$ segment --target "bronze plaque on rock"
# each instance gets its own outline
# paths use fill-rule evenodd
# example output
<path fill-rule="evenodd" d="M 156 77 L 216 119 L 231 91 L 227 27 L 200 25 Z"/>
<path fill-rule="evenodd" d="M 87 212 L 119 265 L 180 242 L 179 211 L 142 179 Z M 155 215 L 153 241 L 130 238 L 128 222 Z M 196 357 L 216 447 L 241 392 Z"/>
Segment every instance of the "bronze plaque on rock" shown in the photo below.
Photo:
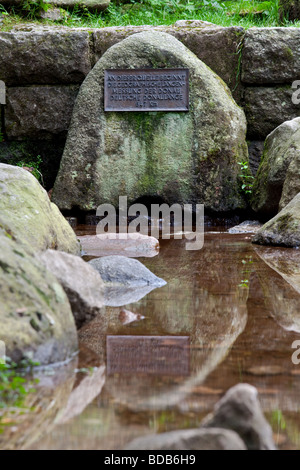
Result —
<path fill-rule="evenodd" d="M 105 70 L 104 75 L 104 111 L 189 111 L 189 69 L 120 69 L 118 70 Z"/>
<path fill-rule="evenodd" d="M 115 373 L 126 374 L 133 374 L 144 373 L 150 375 L 179 375 L 184 376 L 189 375 L 190 371 L 189 351 L 189 336 L 119 336 L 107 336 L 107 343 L 106 347 L 107 353 L 107 370 L 108 376 Z"/>

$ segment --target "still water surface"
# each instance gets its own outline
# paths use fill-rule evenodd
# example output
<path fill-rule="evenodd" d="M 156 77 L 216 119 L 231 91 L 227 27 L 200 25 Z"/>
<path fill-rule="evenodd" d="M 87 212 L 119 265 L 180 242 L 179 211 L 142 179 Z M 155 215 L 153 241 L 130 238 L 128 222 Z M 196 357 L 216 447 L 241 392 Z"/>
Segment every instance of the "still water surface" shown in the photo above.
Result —
<path fill-rule="evenodd" d="M 150 270 L 167 281 L 167 285 L 153 291 L 137 302 L 121 307 L 103 307 L 103 313 L 79 331 L 80 351 L 78 367 L 98 367 L 88 373 L 80 373 L 60 386 L 59 399 L 53 398 L 56 418 L 40 428 L 44 435 L 39 438 L 39 431 L 26 443 L 16 445 L 38 449 L 120 449 L 138 436 L 184 428 L 196 427 L 228 388 L 240 382 L 246 382 L 257 387 L 263 410 L 273 429 L 275 442 L 281 449 L 300 449 L 300 365 L 294 365 L 290 359 L 294 351 L 291 347 L 294 340 L 300 339 L 300 257 L 298 250 L 251 246 L 251 234 L 235 235 L 223 232 L 207 232 L 204 247 L 201 251 L 185 251 L 185 240 L 162 240 L 159 255 L 152 258 L 139 258 Z M 125 323 L 123 308 L 138 315 L 135 321 Z M 115 336 L 131 336 L 128 341 Z M 41 386 L 48 381 L 44 378 L 41 382 Z"/>

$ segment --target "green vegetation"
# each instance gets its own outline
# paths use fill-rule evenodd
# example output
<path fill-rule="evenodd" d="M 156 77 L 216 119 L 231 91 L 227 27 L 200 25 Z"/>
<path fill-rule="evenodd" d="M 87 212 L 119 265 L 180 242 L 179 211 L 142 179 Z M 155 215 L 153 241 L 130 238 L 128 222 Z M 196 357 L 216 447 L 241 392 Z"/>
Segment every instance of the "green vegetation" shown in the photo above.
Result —
<path fill-rule="evenodd" d="M 22 161 L 17 162 L 15 165 L 20 167 L 25 168 L 32 173 L 43 186 L 44 186 L 43 176 L 41 172 L 40 171 L 40 167 L 42 163 L 42 158 L 39 154 L 34 161 L 31 156 L 29 160 L 25 157 Z"/>
<path fill-rule="evenodd" d="M 252 193 L 252 189 L 254 181 L 254 178 L 251 173 L 250 170 L 248 162 L 239 162 L 241 173 L 239 174 L 240 180 L 241 178 L 242 185 L 241 187 L 245 194 L 247 195 Z"/>
<path fill-rule="evenodd" d="M 0 361 L 0 408 L 13 407 L 22 407 L 25 399 L 28 393 L 35 393 L 34 384 L 38 383 L 38 379 L 32 379 L 32 368 L 40 364 L 34 362 L 30 359 L 25 359 L 18 364 L 12 361 L 7 357 L 5 365 Z M 0 421 L 0 434 L 1 432 L 1 419 Z"/>
<path fill-rule="evenodd" d="M 216 0 L 128 0 L 128 3 L 119 3 L 113 0 L 108 9 L 102 12 L 91 12 L 87 8 L 78 6 L 63 14 L 61 19 L 57 21 L 43 20 L 39 18 L 41 11 L 47 11 L 49 7 L 43 0 L 25 0 L 20 6 L 16 6 L 6 9 L 0 5 L 0 13 L 2 12 L 4 20 L 1 29 L 8 30 L 20 22 L 25 23 L 33 20 L 43 23 L 54 24 L 58 22 L 71 27 L 96 27 L 138 25 L 148 24 L 149 25 L 172 24 L 178 20 L 202 20 L 225 26 L 239 25 L 246 29 L 253 26 L 276 26 L 280 24 L 284 26 L 300 26 L 300 21 L 293 23 L 283 19 L 282 23 L 279 22 L 278 7 L 278 0 L 263 1 L 259 0 L 224 1 Z"/>

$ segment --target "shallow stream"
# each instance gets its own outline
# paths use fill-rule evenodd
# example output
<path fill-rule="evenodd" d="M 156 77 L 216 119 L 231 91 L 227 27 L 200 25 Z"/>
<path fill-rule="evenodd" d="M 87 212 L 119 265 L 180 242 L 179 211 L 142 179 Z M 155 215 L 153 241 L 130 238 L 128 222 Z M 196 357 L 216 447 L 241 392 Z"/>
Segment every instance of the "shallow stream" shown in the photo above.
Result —
<path fill-rule="evenodd" d="M 167 281 L 167 286 L 154 290 L 137 302 L 121 307 L 103 307 L 103 313 L 79 331 L 80 351 L 79 364 L 65 366 L 65 375 L 59 370 L 41 379 L 40 387 L 53 392 L 42 391 L 35 403 L 42 409 L 39 420 L 34 419 L 31 424 L 35 431 L 27 433 L 28 438 L 24 439 L 24 428 L 17 426 L 10 437 L 11 446 L 38 449 L 121 449 L 135 437 L 177 429 L 196 427 L 228 388 L 240 382 L 246 382 L 257 387 L 263 410 L 273 429 L 275 442 L 281 449 L 300 449 L 300 366 L 292 362 L 292 343 L 300 338 L 300 254 L 298 250 L 260 247 L 251 244 L 251 234 L 229 234 L 222 231 L 206 232 L 204 247 L 198 251 L 185 251 L 185 240 L 162 240 L 159 255 L 151 258 L 139 258 L 150 270 Z M 131 322 L 124 308 L 136 315 Z M 81 371 L 75 376 L 73 372 L 75 366 Z M 87 233 L 82 226 L 79 234 Z"/>

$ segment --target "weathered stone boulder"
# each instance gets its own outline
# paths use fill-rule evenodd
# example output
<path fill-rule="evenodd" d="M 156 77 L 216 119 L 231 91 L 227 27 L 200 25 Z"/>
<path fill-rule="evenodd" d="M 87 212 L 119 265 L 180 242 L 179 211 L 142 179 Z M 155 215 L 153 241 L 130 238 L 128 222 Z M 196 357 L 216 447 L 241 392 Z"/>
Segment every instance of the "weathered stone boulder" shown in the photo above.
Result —
<path fill-rule="evenodd" d="M 26 354 L 31 353 L 34 360 L 43 364 L 47 364 L 64 361 L 72 356 L 77 350 L 77 335 L 74 320 L 67 297 L 58 281 L 44 266 L 19 244 L 12 240 L 8 231 L 1 231 L 0 236 L 0 296 L 1 300 L 0 315 L 1 328 L 0 339 L 6 344 L 6 355 L 18 363 Z"/>
<path fill-rule="evenodd" d="M 7 137 L 12 140 L 33 139 L 41 139 L 39 140 L 61 137 L 65 138 L 67 133 L 71 118 L 75 101 L 79 88 L 76 84 L 75 86 L 45 86 L 13 87 L 8 89 L 6 98 L 7 104 L 5 110 L 5 126 Z"/>
<path fill-rule="evenodd" d="M 247 450 L 244 443 L 241 439 L 235 432 L 225 429 L 212 428 L 214 429 L 188 429 L 169 432 L 137 438 L 125 446 L 124 450 Z"/>
<path fill-rule="evenodd" d="M 101 308 L 104 304 L 103 292 L 104 288 L 104 284 L 100 275 L 92 266 L 85 262 L 78 256 L 52 250 L 48 250 L 38 255 L 38 257 L 48 270 L 54 274 L 60 282 L 68 297 L 77 328 L 79 328 L 93 319 L 97 314 L 101 313 Z"/>
<path fill-rule="evenodd" d="M 88 31 L 62 28 L 39 27 L 33 25 L 26 27 L 26 31 L 0 32 L 0 48 L 1 52 L 0 61 L 0 80 L 3 80 L 7 86 L 11 86 L 31 84 L 72 84 L 81 83 L 91 69 L 92 63 L 92 58 L 90 48 L 90 35 Z"/>
<path fill-rule="evenodd" d="M 279 203 L 279 210 L 282 210 L 300 191 L 300 118 L 299 121 L 299 131 L 291 143 L 290 149 L 290 153 L 292 153 L 292 157 L 289 165 L 286 172 L 286 175 L 282 190 L 281 197 Z"/>
<path fill-rule="evenodd" d="M 296 118 L 285 122 L 278 127 L 267 137 L 261 162 L 254 182 L 252 194 L 252 208 L 257 212 L 271 216 L 278 212 L 279 202 L 281 207 L 287 204 L 300 190 L 300 184 L 297 177 L 299 174 L 298 165 L 300 157 L 300 118 Z"/>
<path fill-rule="evenodd" d="M 253 243 L 265 245 L 270 245 L 292 247 L 300 247 L 300 193 L 298 193 L 279 213 L 265 224 L 262 227 L 256 234 L 252 240 Z"/>
<path fill-rule="evenodd" d="M 132 287 L 140 287 L 147 286 L 160 287 L 165 285 L 167 283 L 162 279 L 157 277 L 152 272 L 136 259 L 128 258 L 124 256 L 107 256 L 94 259 L 88 262 L 90 265 L 99 272 L 103 282 L 118 285 L 124 285 Z"/>
<path fill-rule="evenodd" d="M 48 249 L 46 248 L 56 249 L 74 254 L 79 254 L 79 244 L 74 232 L 62 215 L 55 204 L 51 203 L 46 191 L 42 187 L 34 176 L 29 172 L 19 167 L 4 164 L 0 164 L 0 228 L 3 227 L 18 241 L 30 246 L 33 250 L 40 251 Z"/>
<path fill-rule="evenodd" d="M 213 415 L 205 418 L 202 424 L 206 427 L 215 428 L 223 428 L 235 431 L 242 439 L 249 450 L 274 450 L 275 446 L 273 440 L 271 427 L 266 420 L 263 414 L 258 400 L 256 387 L 246 384 L 238 384 L 228 390 L 224 396 L 216 405 L 214 409 Z"/>
<path fill-rule="evenodd" d="M 270 28 L 263 27 L 261 28 L 251 28 L 246 31 L 244 41 L 241 78 L 243 83 L 256 85 L 292 83 L 298 76 L 300 60 L 300 54 L 299 45 L 300 33 L 299 28 L 272 27 Z"/>
<path fill-rule="evenodd" d="M 290 85 L 284 85 L 279 87 L 261 86 L 246 87 L 242 105 L 245 111 L 247 122 L 247 135 L 249 139 L 257 140 L 258 139 L 263 140 L 279 125 L 288 120 L 298 117 L 300 113 L 299 105 L 293 103 L 292 96 L 294 91 Z"/>
<path fill-rule="evenodd" d="M 224 27 L 200 20 L 178 20 L 174 25 L 166 26 L 168 25 L 152 26 L 148 25 L 132 26 L 123 26 L 100 28 L 94 31 L 94 47 L 96 60 L 99 60 L 102 55 L 113 45 L 131 35 L 145 31 L 162 32 L 168 33 L 180 41 L 217 74 L 221 77 L 228 86 L 236 99 L 240 99 L 240 84 L 238 75 L 239 65 L 239 50 L 244 37 L 245 32 L 243 28 L 235 26 L 229 27 Z"/>
<path fill-rule="evenodd" d="M 132 36 L 110 48 L 102 57 L 83 83 L 77 98 L 59 173 L 54 187 L 53 198 L 60 208 L 69 209 L 76 205 L 83 210 L 95 209 L 100 203 L 107 202 L 117 205 L 119 195 L 126 194 L 130 203 L 142 196 L 159 196 L 169 203 L 204 203 L 207 210 L 226 211 L 245 207 L 245 202 L 241 193 L 238 178 L 240 160 L 247 161 L 247 148 L 245 140 L 246 123 L 243 111 L 236 105 L 228 89 L 221 79 L 217 76 L 180 42 L 165 33 L 144 32 Z M 137 69 L 146 68 L 188 68 L 190 75 L 190 112 L 104 112 L 104 70 L 113 68 Z"/>

